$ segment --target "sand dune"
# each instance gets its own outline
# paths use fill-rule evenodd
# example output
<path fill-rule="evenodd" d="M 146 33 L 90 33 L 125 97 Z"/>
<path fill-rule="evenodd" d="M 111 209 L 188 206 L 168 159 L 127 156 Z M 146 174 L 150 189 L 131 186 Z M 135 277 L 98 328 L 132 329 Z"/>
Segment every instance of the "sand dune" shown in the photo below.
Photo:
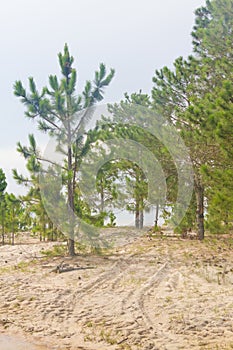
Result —
<path fill-rule="evenodd" d="M 138 238 L 135 242 L 117 249 L 106 255 L 79 255 L 72 259 L 67 257 L 42 258 L 41 249 L 51 249 L 54 243 L 40 243 L 33 241 L 27 244 L 0 247 L 0 326 L 1 334 L 10 335 L 19 335 L 36 345 L 40 344 L 44 349 L 97 350 L 113 349 L 120 350 L 157 349 L 162 350 L 195 349 L 233 349 L 233 239 L 223 238 L 218 241 L 209 239 L 204 242 L 185 240 L 174 238 L 162 238 L 158 236 L 150 240 L 146 237 Z M 62 262 L 62 273 L 56 273 L 54 268 Z"/>

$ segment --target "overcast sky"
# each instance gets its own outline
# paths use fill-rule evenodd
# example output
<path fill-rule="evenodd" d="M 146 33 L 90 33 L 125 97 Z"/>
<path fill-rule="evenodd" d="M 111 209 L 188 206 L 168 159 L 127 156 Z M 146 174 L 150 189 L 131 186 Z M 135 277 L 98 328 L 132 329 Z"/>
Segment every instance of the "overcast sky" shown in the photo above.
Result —
<path fill-rule="evenodd" d="M 64 0 L 8 0 L 1 3 L 0 20 L 0 36 L 1 58 L 0 72 L 1 110 L 0 164 L 7 176 L 8 185 L 7 192 L 22 193 L 22 189 L 11 180 L 11 169 L 16 168 L 23 171 L 25 162 L 16 152 L 16 142 L 20 141 L 25 145 L 28 133 L 35 133 L 36 128 L 33 122 L 24 117 L 24 108 L 13 94 L 13 87 L 14 81 L 20 79 L 26 85 L 28 76 L 33 76 L 40 87 L 47 84 L 49 74 L 59 74 L 57 53 L 63 50 L 64 42 L 68 43 L 71 53 L 75 59 L 75 66 L 78 71 L 79 87 L 81 91 L 85 81 L 91 79 L 100 62 L 104 62 L 109 67 L 115 68 L 116 72 L 114 80 L 106 91 L 106 98 L 103 102 L 115 102 L 120 100 L 125 92 L 137 92 L 140 88 L 144 92 L 150 92 L 152 87 L 152 78 L 154 71 L 166 65 L 170 67 L 175 58 L 190 55 L 192 48 L 190 35 L 194 22 L 194 10 L 204 4 L 205 0 L 146 0 L 142 1 L 134 0 Z M 43 149 L 47 139 L 36 131 L 38 142 Z"/>

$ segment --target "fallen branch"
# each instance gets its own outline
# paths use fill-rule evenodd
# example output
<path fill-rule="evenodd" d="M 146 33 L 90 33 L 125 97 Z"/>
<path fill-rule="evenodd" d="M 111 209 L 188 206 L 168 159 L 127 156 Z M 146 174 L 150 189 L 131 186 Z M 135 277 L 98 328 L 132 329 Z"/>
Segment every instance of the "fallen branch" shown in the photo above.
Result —
<path fill-rule="evenodd" d="M 126 341 L 127 339 L 128 341 L 128 337 L 125 338 L 117 343 L 117 345 L 119 345 Z"/>

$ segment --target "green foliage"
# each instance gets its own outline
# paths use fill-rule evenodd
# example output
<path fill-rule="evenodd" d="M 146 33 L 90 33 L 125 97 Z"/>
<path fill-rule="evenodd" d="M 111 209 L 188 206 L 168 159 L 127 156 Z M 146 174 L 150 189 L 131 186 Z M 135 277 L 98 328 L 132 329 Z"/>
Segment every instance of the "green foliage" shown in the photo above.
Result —
<path fill-rule="evenodd" d="M 6 177 L 2 169 L 0 167 L 0 194 L 1 196 L 4 192 L 7 186 L 6 179 Z"/>
<path fill-rule="evenodd" d="M 67 247 L 63 245 L 54 245 L 52 249 L 48 250 L 43 250 L 40 252 L 44 255 L 48 257 L 52 257 L 63 256 L 67 254 Z"/>
<path fill-rule="evenodd" d="M 8 194 L 8 192 L 5 196 L 6 206 L 6 232 L 12 233 L 11 234 L 11 243 L 14 244 L 14 236 L 16 232 L 18 232 L 21 226 L 22 222 L 22 215 L 24 210 L 23 205 L 20 199 L 18 198 L 13 194 Z"/>
<path fill-rule="evenodd" d="M 184 234 L 188 231 L 194 229 L 196 229 L 196 201 L 195 196 L 193 193 L 192 199 L 186 212 L 184 217 L 180 223 L 175 229 L 175 232 L 182 234 Z"/>
<path fill-rule="evenodd" d="M 196 10 L 196 23 L 194 27 L 193 35 L 193 39 L 194 49 L 200 56 L 210 58 L 214 60 L 220 60 L 228 65 L 228 61 L 232 59 L 233 50 L 232 45 L 233 12 L 232 0 L 206 0 L 206 6 L 200 8 Z"/>
<path fill-rule="evenodd" d="M 113 122 L 108 126 L 105 124 L 106 139 L 108 133 L 113 137 L 133 141 L 132 147 L 127 150 L 130 154 L 131 161 L 124 159 L 124 152 L 120 151 L 118 153 L 120 156 L 122 152 L 122 159 L 116 162 L 119 169 L 120 179 L 123 184 L 125 180 L 125 194 L 128 194 L 128 203 L 126 198 L 125 203 L 126 209 L 135 213 L 135 224 L 142 227 L 143 223 L 143 211 L 149 210 L 148 203 L 148 179 L 141 169 L 147 169 L 147 173 L 153 172 L 153 178 L 157 178 L 156 188 L 150 189 L 150 196 L 153 196 L 154 201 L 162 208 L 163 196 L 161 193 L 163 185 L 161 181 L 160 175 L 154 172 L 156 158 L 163 170 L 163 174 L 162 178 L 165 180 L 167 187 L 167 195 L 166 202 L 171 203 L 177 195 L 177 170 L 171 155 L 163 142 L 149 131 L 152 124 L 159 135 L 159 128 L 165 132 L 166 126 L 162 124 L 161 118 L 154 111 L 148 96 L 140 92 L 137 94 L 125 95 L 125 99 L 118 104 L 109 106 L 109 109 L 113 115 Z M 139 126 L 143 122 L 143 128 Z M 147 149 L 147 153 L 142 151 Z"/>
<path fill-rule="evenodd" d="M 115 214 L 112 212 L 111 211 L 108 215 L 108 216 L 110 220 L 110 221 L 107 225 L 107 227 L 115 227 L 116 225 L 116 221 L 115 223 L 116 218 Z"/>
<path fill-rule="evenodd" d="M 224 216 L 231 214 L 231 188 L 225 170 L 232 166 L 232 77 L 233 59 L 232 42 L 233 20 L 233 5 L 232 0 L 214 0 L 206 2 L 206 6 L 196 9 L 196 21 L 192 35 L 195 56 L 189 56 L 186 61 L 181 57 L 175 60 L 172 71 L 166 67 L 156 71 L 153 79 L 154 85 L 152 92 L 152 104 L 154 109 L 163 115 L 177 128 L 189 149 L 194 172 L 194 186 L 196 198 L 197 223 L 200 240 L 204 235 L 204 206 L 207 202 L 207 228 L 214 227 L 218 221 L 218 228 L 224 221 Z M 189 210 L 180 226 L 180 230 L 184 230 L 184 225 L 188 229 L 194 215 L 194 206 L 190 217 Z M 223 186 L 228 186 L 225 195 Z M 222 178 L 223 183 L 219 185 Z"/>
<path fill-rule="evenodd" d="M 49 75 L 49 87 L 46 86 L 39 92 L 33 78 L 29 77 L 29 92 L 26 91 L 21 81 L 16 81 L 14 85 L 14 94 L 20 98 L 26 109 L 25 116 L 37 120 L 40 131 L 48 132 L 57 139 L 58 148 L 65 158 L 62 175 L 67 194 L 69 207 L 72 211 L 76 211 L 75 202 L 75 197 L 78 192 L 77 172 L 81 162 L 88 150 L 91 139 L 80 136 L 84 133 L 84 126 L 88 122 L 92 115 L 92 111 L 87 108 L 102 100 L 105 87 L 109 85 L 115 73 L 112 68 L 108 74 L 105 66 L 102 62 L 95 73 L 93 82 L 87 81 L 84 90 L 81 94 L 77 94 L 76 84 L 77 82 L 77 73 L 75 68 L 73 68 L 74 59 L 70 54 L 67 43 L 65 44 L 63 53 L 58 53 L 58 58 L 61 71 L 61 76 L 60 80 L 54 75 Z M 18 142 L 18 151 L 23 154 L 28 161 L 27 166 L 28 170 L 38 172 L 40 165 L 39 161 L 43 160 L 37 152 L 34 137 L 29 135 L 30 148 L 24 147 Z M 73 222 L 68 223 L 69 219 L 68 212 L 63 226 L 69 236 L 69 251 L 70 255 L 74 255 L 74 231 Z M 14 169 L 14 176 L 18 182 L 27 182 L 27 179 L 23 179 Z M 47 204 L 51 209 L 54 204 L 52 194 L 47 200 Z M 49 160 L 45 160 L 52 166 L 57 170 L 57 164 Z M 64 205 L 63 206 L 63 211 L 67 211 Z M 62 215 L 62 222 L 65 216 Z M 62 211 L 60 206 L 60 213 Z"/>
<path fill-rule="evenodd" d="M 14 243 L 14 234 L 23 226 L 22 214 L 24 210 L 22 203 L 19 198 L 18 198 L 13 194 L 9 194 L 5 192 L 7 185 L 6 181 L 6 177 L 2 169 L 0 169 L 0 216 L 1 220 L 0 221 L 2 237 L 2 244 L 6 243 L 5 242 L 5 234 L 10 233 L 11 235 L 10 240 L 13 245 Z"/>
<path fill-rule="evenodd" d="M 136 160 L 126 160 L 119 144 L 114 147 L 119 158 L 107 162 L 99 167 L 96 179 L 92 177 L 92 170 L 88 165 L 95 157 L 105 159 L 107 155 L 103 145 L 110 139 L 132 141 L 144 146 L 156 157 L 163 170 L 167 188 L 166 200 L 163 206 L 165 215 L 167 207 L 172 208 L 177 199 L 178 187 L 178 171 L 166 146 L 146 130 L 147 125 L 155 114 L 163 116 L 167 129 L 171 126 L 176 128 L 189 150 L 194 174 L 194 192 L 188 211 L 177 229 L 180 233 L 191 228 L 197 228 L 200 240 L 204 238 L 204 215 L 207 228 L 212 232 L 232 231 L 233 217 L 233 190 L 232 186 L 233 156 L 233 47 L 232 43 L 233 25 L 233 0 L 207 0 L 206 5 L 196 10 L 196 19 L 192 34 L 193 42 L 193 54 L 185 58 L 179 57 L 175 60 L 172 68 L 165 67 L 155 71 L 151 98 L 141 92 L 128 95 L 120 103 L 108 106 L 114 120 L 103 119 L 94 129 L 83 135 L 85 125 L 91 118 L 91 111 L 87 109 L 103 99 L 104 89 L 112 81 L 114 74 L 113 68 L 107 75 L 105 64 L 101 63 L 92 80 L 87 81 L 82 92 L 78 94 L 76 89 L 77 81 L 77 72 L 73 67 L 74 59 L 70 54 L 67 44 L 58 56 L 61 73 L 61 79 L 53 75 L 49 75 L 49 85 L 39 92 L 33 78 L 29 77 L 29 93 L 24 87 L 21 81 L 15 81 L 14 94 L 20 98 L 26 109 L 25 116 L 37 120 L 39 129 L 56 137 L 61 151 L 66 157 L 62 169 L 62 189 L 66 189 L 69 206 L 87 223 L 98 226 L 103 226 L 105 217 L 110 216 L 110 225 L 114 225 L 113 207 L 121 206 L 135 213 L 136 220 L 147 209 L 148 181 L 139 163 L 137 151 L 133 150 L 132 155 Z M 30 201 L 36 198 L 33 211 L 41 218 L 45 215 L 41 202 L 37 176 L 41 168 L 41 157 L 37 149 L 33 135 L 29 135 L 29 148 L 17 143 L 18 150 L 27 161 L 27 168 L 31 175 L 28 179 L 13 170 L 14 177 L 18 183 L 23 183 L 31 186 L 29 193 Z M 88 200 L 82 196 L 79 184 L 84 177 L 89 178 L 90 191 Z M 51 207 L 55 198 L 60 215 L 65 207 L 59 202 L 62 198 L 48 197 Z M 79 173 L 83 160 L 90 153 L 84 173 Z M 5 181 L 0 170 L 0 193 L 4 192 Z M 143 117 L 144 126 L 143 130 L 135 125 L 134 120 L 141 121 Z M 44 217 L 41 222 L 49 224 L 48 218 Z M 94 181 L 97 193 L 92 192 Z M 57 190 L 57 185 L 54 180 L 52 187 Z M 146 113 L 142 113 L 139 107 L 143 107 Z M 161 206 L 157 197 L 157 204 Z"/>
<path fill-rule="evenodd" d="M 27 161 L 26 166 L 27 170 L 29 171 L 30 177 L 26 177 L 18 173 L 16 169 L 13 169 L 13 177 L 17 182 L 19 184 L 24 185 L 29 188 L 27 194 L 19 199 L 24 203 L 24 209 L 22 214 L 22 218 L 27 226 L 32 226 L 32 232 L 35 234 L 39 234 L 40 240 L 48 238 L 52 232 L 56 231 L 56 234 L 51 236 L 57 237 L 57 233 L 56 229 L 52 227 L 52 223 L 45 210 L 41 195 L 41 189 L 39 177 L 40 172 L 42 168 L 40 160 L 41 158 L 39 151 L 37 147 L 36 141 L 33 135 L 29 135 L 29 146 L 22 146 L 19 142 L 18 145 L 17 150 L 25 159 Z"/>
<path fill-rule="evenodd" d="M 1 223 L 0 221 L 1 226 L 2 242 L 2 244 L 4 244 L 5 226 L 6 207 L 5 195 L 4 192 L 7 186 L 6 178 L 5 174 L 1 168 L 0 169 L 0 211 Z"/>

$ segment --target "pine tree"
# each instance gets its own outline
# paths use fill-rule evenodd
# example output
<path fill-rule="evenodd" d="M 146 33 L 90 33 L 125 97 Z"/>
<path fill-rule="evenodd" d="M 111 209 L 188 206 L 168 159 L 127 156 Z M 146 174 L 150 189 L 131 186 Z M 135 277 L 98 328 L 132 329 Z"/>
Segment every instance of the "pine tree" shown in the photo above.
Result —
<path fill-rule="evenodd" d="M 157 72 L 153 80 L 155 84 L 152 93 L 153 105 L 156 110 L 161 113 L 174 125 L 181 134 L 186 144 L 190 151 L 190 156 L 192 160 L 194 172 L 194 187 L 196 195 L 196 201 L 198 233 L 200 239 L 204 239 L 204 200 L 210 192 L 205 190 L 205 184 L 208 188 L 208 184 L 202 170 L 203 167 L 213 169 L 218 167 L 222 154 L 219 148 L 221 131 L 226 132 L 230 125 L 223 131 L 222 127 L 225 123 L 221 117 L 226 114 L 227 108 L 220 108 L 221 90 L 223 94 L 224 84 L 232 85 L 232 35 L 233 25 L 232 16 L 233 4 L 232 0 L 214 1 L 207 1 L 206 6 L 201 8 L 196 11 L 196 23 L 192 34 L 195 56 L 189 56 L 187 60 L 180 58 L 175 61 L 173 71 L 165 67 Z M 223 81 L 228 79 L 228 83 Z"/>
<path fill-rule="evenodd" d="M 153 203 L 155 207 L 155 226 L 158 221 L 158 210 L 164 208 L 166 201 L 170 203 L 175 199 L 177 191 L 177 174 L 176 167 L 165 145 L 150 130 L 156 130 L 160 123 L 160 119 L 155 120 L 156 116 L 151 107 L 149 96 L 140 92 L 131 95 L 125 94 L 125 99 L 120 102 L 113 105 L 109 105 L 109 110 L 112 114 L 111 121 L 104 117 L 103 124 L 99 123 L 102 128 L 102 138 L 103 142 L 109 139 L 119 140 L 112 148 L 117 147 L 113 153 L 119 157 L 113 164 L 119 168 L 119 172 L 118 179 L 125 188 L 128 192 L 128 203 L 126 198 L 122 198 L 122 205 L 135 213 L 135 226 L 138 228 L 143 226 L 144 211 L 149 210 L 151 203 L 148 203 L 148 174 L 153 173 L 153 181 L 154 183 L 153 190 L 150 185 L 150 197 L 153 197 Z M 162 180 L 155 163 L 156 158 L 163 171 Z M 162 197 L 166 191 L 167 199 Z M 167 187 L 167 191 L 164 189 L 165 182 Z M 164 133 L 166 126 L 162 126 Z M 162 188 L 165 190 L 161 196 Z M 147 174 L 144 173 L 145 169 Z"/>
<path fill-rule="evenodd" d="M 16 96 L 21 98 L 21 100 L 27 109 L 25 115 L 30 118 L 38 120 L 38 124 L 40 129 L 45 132 L 49 132 L 51 136 L 55 137 L 65 153 L 66 157 L 67 185 L 67 193 L 69 206 L 72 214 L 75 211 L 74 199 L 77 182 L 77 169 L 79 160 L 82 155 L 83 145 L 83 138 L 82 134 L 86 123 L 90 117 L 90 107 L 103 99 L 103 92 L 105 87 L 109 85 L 114 75 L 113 68 L 108 75 L 104 64 L 100 64 L 99 71 L 95 71 L 95 77 L 93 83 L 87 80 L 83 93 L 77 96 L 76 91 L 77 72 L 73 67 L 74 58 L 70 55 L 67 43 L 64 48 L 64 52 L 58 55 L 62 76 L 60 82 L 56 76 L 49 75 L 49 87 L 42 88 L 42 92 L 38 92 L 33 78 L 29 78 L 30 93 L 28 94 L 20 81 L 16 81 L 14 88 L 14 92 Z M 68 246 L 70 255 L 75 255 L 74 244 L 74 229 L 72 224 L 73 216 L 71 213 L 70 222 Z"/>
<path fill-rule="evenodd" d="M 206 73 L 205 83 L 209 88 L 207 93 L 201 99 L 195 103 L 194 115 L 201 115 L 205 120 L 204 128 L 206 138 L 218 145 L 218 148 L 215 153 L 214 160 L 203 168 L 204 180 L 207 186 L 208 211 L 207 224 L 211 230 L 216 232 L 217 226 L 221 232 L 222 224 L 230 221 L 231 213 L 231 209 L 232 187 L 229 179 L 232 172 L 232 137 L 233 125 L 232 121 L 233 109 L 232 97 L 233 87 L 233 51 L 232 47 L 233 40 L 232 36 L 233 30 L 233 0 L 214 0 L 212 1 L 207 1 L 206 6 L 201 8 L 196 11 L 196 24 L 194 28 L 193 35 L 194 50 L 200 58 L 203 69 Z M 224 225 L 225 229 L 228 225 Z"/>
<path fill-rule="evenodd" d="M 22 201 L 18 198 L 12 193 L 10 194 L 6 193 L 5 197 L 6 205 L 6 229 L 11 235 L 10 240 L 12 245 L 14 245 L 15 241 L 15 233 L 18 231 L 20 223 L 20 218 L 23 210 Z"/>
<path fill-rule="evenodd" d="M 6 178 L 5 174 L 1 168 L 0 169 L 0 206 L 1 224 L 2 240 L 2 244 L 4 244 L 5 230 L 5 220 L 6 208 L 5 197 L 4 193 L 7 186 Z"/>
<path fill-rule="evenodd" d="M 53 237 L 53 231 L 57 232 L 52 223 L 44 207 L 44 204 L 42 199 L 40 177 L 40 172 L 42 171 L 41 158 L 34 135 L 29 134 L 29 146 L 22 146 L 20 142 L 17 143 L 17 150 L 24 158 L 27 162 L 26 167 L 30 175 L 29 177 L 24 176 L 18 173 L 17 169 L 12 169 L 13 177 L 19 185 L 23 185 L 29 189 L 26 195 L 21 196 L 20 200 L 25 204 L 25 208 L 24 213 L 33 221 L 33 229 L 34 233 L 39 232 L 40 237 L 40 241 L 45 240 L 48 235 L 48 231 L 52 231 L 50 233 Z M 56 210 L 59 211 L 59 203 L 57 200 L 56 205 Z M 32 220 L 32 212 L 36 217 Z M 48 185 L 51 187 L 51 180 Z"/>

